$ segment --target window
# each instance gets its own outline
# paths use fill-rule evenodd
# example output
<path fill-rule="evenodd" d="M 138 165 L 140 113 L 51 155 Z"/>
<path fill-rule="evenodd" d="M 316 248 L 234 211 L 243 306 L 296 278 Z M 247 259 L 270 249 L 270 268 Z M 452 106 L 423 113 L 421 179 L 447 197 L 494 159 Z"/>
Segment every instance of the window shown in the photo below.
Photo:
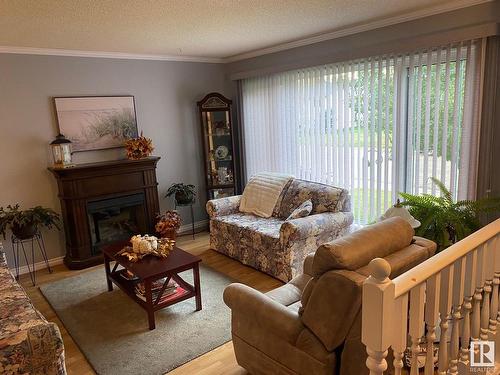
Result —
<path fill-rule="evenodd" d="M 300 178 L 346 187 L 351 193 L 355 222 L 364 223 L 373 221 L 396 200 L 400 191 L 438 194 L 429 177 L 433 176 L 443 181 L 457 197 L 465 198 L 470 191 L 468 181 L 473 172 L 470 149 L 475 135 L 473 106 L 469 104 L 476 88 L 477 48 L 473 42 L 426 51 L 410 55 L 375 57 L 367 59 L 326 65 L 244 80 L 242 84 L 245 162 L 248 177 L 262 170 L 291 173 Z"/>

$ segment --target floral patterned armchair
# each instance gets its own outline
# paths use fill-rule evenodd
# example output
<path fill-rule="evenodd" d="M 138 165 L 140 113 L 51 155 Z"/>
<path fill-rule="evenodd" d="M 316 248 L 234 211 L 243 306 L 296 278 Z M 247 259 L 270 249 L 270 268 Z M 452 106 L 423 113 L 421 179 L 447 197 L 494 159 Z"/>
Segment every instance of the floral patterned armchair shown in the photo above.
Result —
<path fill-rule="evenodd" d="M 302 272 L 304 258 L 324 243 L 332 240 L 346 233 L 353 221 L 350 204 L 350 197 L 347 190 L 327 185 L 297 179 L 293 179 L 289 185 L 284 188 L 270 218 L 264 218 L 240 212 L 239 207 L 241 196 L 235 196 L 207 201 L 207 211 L 210 217 L 210 244 L 211 248 L 250 266 L 286 282 Z M 292 211 L 309 198 L 314 205 L 310 216 L 290 220 L 286 220 Z"/>
<path fill-rule="evenodd" d="M 34 307 L 23 289 L 15 280 L 9 270 L 0 243 L 0 374 L 30 374 L 59 375 L 66 374 L 63 342 L 58 327 L 53 323 L 49 323 Z"/>

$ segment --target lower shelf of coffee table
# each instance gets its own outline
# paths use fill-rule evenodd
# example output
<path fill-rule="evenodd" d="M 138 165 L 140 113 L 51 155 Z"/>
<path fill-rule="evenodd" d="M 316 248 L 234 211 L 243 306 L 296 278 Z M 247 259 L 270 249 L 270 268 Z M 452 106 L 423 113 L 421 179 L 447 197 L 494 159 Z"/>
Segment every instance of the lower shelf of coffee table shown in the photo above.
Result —
<path fill-rule="evenodd" d="M 135 294 L 135 285 L 143 280 L 138 279 L 136 280 L 127 280 L 120 275 L 125 271 L 123 269 L 116 271 L 110 273 L 109 279 L 132 299 L 142 307 L 147 310 L 151 307 L 156 311 L 172 305 L 174 304 L 196 296 L 194 288 L 189 288 L 189 285 L 179 285 L 177 291 L 173 297 L 161 303 L 155 304 L 155 298 L 150 305 Z"/>

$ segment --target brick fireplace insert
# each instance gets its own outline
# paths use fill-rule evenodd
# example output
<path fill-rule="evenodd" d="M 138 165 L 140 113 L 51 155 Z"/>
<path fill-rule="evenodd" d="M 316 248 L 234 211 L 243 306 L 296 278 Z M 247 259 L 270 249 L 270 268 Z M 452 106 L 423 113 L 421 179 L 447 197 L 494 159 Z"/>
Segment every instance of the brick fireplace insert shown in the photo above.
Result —
<path fill-rule="evenodd" d="M 75 167 L 61 169 L 49 168 L 57 180 L 66 240 L 66 255 L 64 259 L 65 264 L 71 269 L 81 269 L 98 264 L 103 261 L 102 250 L 103 246 L 122 241 L 137 233 L 154 233 L 155 218 L 159 211 L 159 206 L 156 173 L 156 167 L 159 157 L 151 157 L 139 160 L 119 160 L 76 165 Z"/>

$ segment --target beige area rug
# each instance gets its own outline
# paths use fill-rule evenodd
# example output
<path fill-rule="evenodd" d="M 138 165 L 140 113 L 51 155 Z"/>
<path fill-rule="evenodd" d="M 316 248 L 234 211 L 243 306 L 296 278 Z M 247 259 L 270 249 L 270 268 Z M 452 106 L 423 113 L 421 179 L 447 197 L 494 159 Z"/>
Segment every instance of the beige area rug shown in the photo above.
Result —
<path fill-rule="evenodd" d="M 90 363 L 98 374 L 160 374 L 165 373 L 229 341 L 230 337 L 230 310 L 225 305 L 222 298 L 224 288 L 233 281 L 229 278 L 201 264 L 200 273 L 202 292 L 202 310 L 196 313 L 194 298 L 179 303 L 156 312 L 156 330 L 149 331 L 146 312 L 115 286 L 112 292 L 107 291 L 104 268 L 91 271 L 41 286 L 40 289 Z M 187 281 L 192 283 L 192 270 L 179 274 Z"/>

